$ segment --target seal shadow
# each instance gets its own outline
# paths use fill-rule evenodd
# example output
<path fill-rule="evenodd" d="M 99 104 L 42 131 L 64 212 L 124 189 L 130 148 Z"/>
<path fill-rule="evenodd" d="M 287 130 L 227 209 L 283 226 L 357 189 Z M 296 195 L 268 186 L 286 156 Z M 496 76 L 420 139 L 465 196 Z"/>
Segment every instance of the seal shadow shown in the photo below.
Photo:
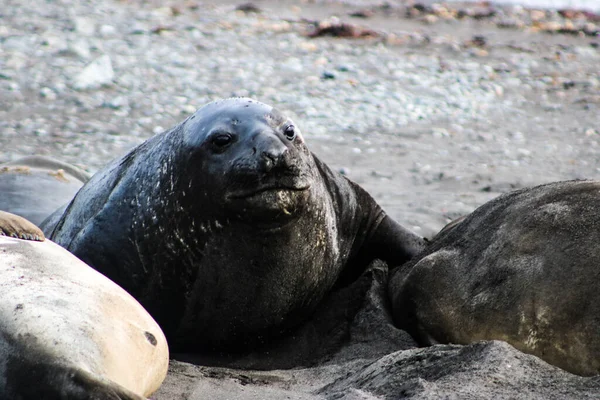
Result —
<path fill-rule="evenodd" d="M 357 279 L 345 285 L 340 285 L 327 295 L 311 317 L 299 327 L 271 341 L 254 351 L 243 353 L 172 353 L 170 359 L 202 366 L 263 370 L 286 369 L 326 364 L 335 357 L 335 362 L 350 360 L 357 358 L 373 359 L 395 351 L 418 347 L 416 343 L 407 332 L 394 327 L 391 314 L 391 306 L 387 297 L 388 264 L 380 260 L 373 260 Z"/>

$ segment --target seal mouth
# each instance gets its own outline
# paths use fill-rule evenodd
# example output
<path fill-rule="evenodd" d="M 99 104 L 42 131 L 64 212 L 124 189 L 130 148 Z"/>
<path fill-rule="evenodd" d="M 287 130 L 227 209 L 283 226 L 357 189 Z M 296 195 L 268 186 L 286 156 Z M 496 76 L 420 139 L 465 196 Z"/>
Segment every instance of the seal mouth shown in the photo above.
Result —
<path fill-rule="evenodd" d="M 304 192 L 310 190 L 310 185 L 306 184 L 301 186 L 294 187 L 284 186 L 269 186 L 251 190 L 246 190 L 234 192 L 229 194 L 226 198 L 233 200 L 237 200 L 250 199 L 255 197 L 259 197 L 270 194 L 275 194 L 279 193 L 282 194 L 287 192 L 291 194 Z"/>
<path fill-rule="evenodd" d="M 241 221 L 249 223 L 258 228 L 269 229 L 276 227 L 281 227 L 294 220 L 300 215 L 310 197 L 310 184 L 305 185 L 285 186 L 280 185 L 268 186 L 264 186 L 250 190 L 246 189 L 233 192 L 227 196 L 227 208 L 235 213 Z"/>

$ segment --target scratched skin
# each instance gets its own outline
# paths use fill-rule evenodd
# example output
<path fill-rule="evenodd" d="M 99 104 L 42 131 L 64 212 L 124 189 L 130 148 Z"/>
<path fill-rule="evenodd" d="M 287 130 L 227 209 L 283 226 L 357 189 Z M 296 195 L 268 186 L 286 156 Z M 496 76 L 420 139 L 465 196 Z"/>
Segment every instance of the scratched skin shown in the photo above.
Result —
<path fill-rule="evenodd" d="M 400 265 L 422 248 L 423 240 L 390 219 L 363 189 L 329 168 L 309 151 L 298 128 L 293 122 L 271 107 L 248 99 L 237 98 L 210 103 L 179 125 L 152 138 L 96 174 L 81 190 L 62 216 L 55 216 L 44 230 L 52 239 L 119 284 L 139 300 L 161 325 L 173 349 L 181 351 L 244 350 L 253 348 L 296 327 L 308 318 L 326 294 L 337 284 L 354 280 L 375 257 Z"/>

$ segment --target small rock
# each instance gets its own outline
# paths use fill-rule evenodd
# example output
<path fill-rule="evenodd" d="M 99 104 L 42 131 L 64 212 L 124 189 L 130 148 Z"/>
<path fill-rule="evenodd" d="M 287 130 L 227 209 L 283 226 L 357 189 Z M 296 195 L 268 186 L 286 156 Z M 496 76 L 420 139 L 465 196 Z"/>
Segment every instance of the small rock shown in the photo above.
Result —
<path fill-rule="evenodd" d="M 304 52 L 313 52 L 317 50 L 319 48 L 318 47 L 315 43 L 311 42 L 302 42 L 297 46 Z"/>
<path fill-rule="evenodd" d="M 73 87 L 78 90 L 85 90 L 98 88 L 104 85 L 107 85 L 111 83 L 114 77 L 114 71 L 112 67 L 111 58 L 107 55 L 103 55 L 89 64 L 75 77 Z"/>
<path fill-rule="evenodd" d="M 43 44 L 49 48 L 50 50 L 61 51 L 65 50 L 67 47 L 66 41 L 62 37 L 52 36 L 46 36 L 43 42 Z"/>
<path fill-rule="evenodd" d="M 308 37 L 314 38 L 324 36 L 344 37 L 355 38 L 373 38 L 381 36 L 380 34 L 370 29 L 361 27 L 356 25 L 342 22 L 336 17 L 332 17 L 332 18 L 322 21 L 317 24 L 316 29 L 308 34 Z"/>
<path fill-rule="evenodd" d="M 123 106 L 127 105 L 127 101 L 125 97 L 122 96 L 118 96 L 109 101 L 104 104 L 104 106 L 112 109 L 117 110 L 123 107 Z"/>
<path fill-rule="evenodd" d="M 115 35 L 117 31 L 115 27 L 111 25 L 102 25 L 99 30 L 100 35 L 103 37 L 108 37 L 113 36 Z"/>
<path fill-rule="evenodd" d="M 336 77 L 335 73 L 334 73 L 330 71 L 324 71 L 322 74 L 321 78 L 325 80 L 331 79 L 335 79 Z"/>
<path fill-rule="evenodd" d="M 173 9 L 174 8 L 165 6 L 166 7 L 161 7 L 157 8 L 152 11 L 152 14 L 158 17 L 173 17 Z"/>
<path fill-rule="evenodd" d="M 241 11 L 245 13 L 261 13 L 262 11 L 259 7 L 254 4 L 249 2 L 250 3 L 245 3 L 237 6 L 236 9 L 237 11 Z"/>
<path fill-rule="evenodd" d="M 430 14 L 423 17 L 422 21 L 425 23 L 429 24 L 433 24 L 437 22 L 439 18 L 437 16 L 433 15 Z"/>
<path fill-rule="evenodd" d="M 14 72 L 13 71 L 6 69 L 8 70 L 0 70 L 0 80 L 12 80 L 14 76 Z"/>
<path fill-rule="evenodd" d="M 74 31 L 82 35 L 89 36 L 94 35 L 96 28 L 94 20 L 92 18 L 82 17 L 76 17 L 73 22 L 74 24 Z"/>
<path fill-rule="evenodd" d="M 88 43 L 87 40 L 80 38 L 72 43 L 68 46 L 68 50 L 72 53 L 79 57 L 83 59 L 88 59 L 90 56 L 90 48 Z"/>
<path fill-rule="evenodd" d="M 295 57 L 289 57 L 285 62 L 281 64 L 281 68 L 292 72 L 300 73 L 303 71 L 304 67 L 301 60 L 299 58 Z"/>
<path fill-rule="evenodd" d="M 449 137 L 450 135 L 450 134 L 447 129 L 441 128 L 433 128 L 431 134 L 432 132 L 432 136 L 436 138 L 440 138 Z"/>
<path fill-rule="evenodd" d="M 370 18 L 374 16 L 374 12 L 368 9 L 362 9 L 350 13 L 349 15 L 353 17 L 360 18 L 366 18 L 364 19 Z"/>
<path fill-rule="evenodd" d="M 187 104 L 182 107 L 182 111 L 187 114 L 192 114 L 198 109 L 194 106 L 189 104 Z"/>
<path fill-rule="evenodd" d="M 549 112 L 561 110 L 564 107 L 560 104 L 555 104 L 550 103 L 543 105 L 543 107 L 544 110 Z"/>
<path fill-rule="evenodd" d="M 470 44 L 477 47 L 483 47 L 487 46 L 487 40 L 485 36 L 481 35 L 476 35 L 471 39 Z"/>
<path fill-rule="evenodd" d="M 51 89 L 47 87 L 43 87 L 39 92 L 42 97 L 47 99 L 51 101 L 55 100 L 57 97 L 55 92 Z"/>
<path fill-rule="evenodd" d="M 502 86 L 498 85 L 494 85 L 494 91 L 497 97 L 503 97 L 504 93 L 504 88 Z"/>

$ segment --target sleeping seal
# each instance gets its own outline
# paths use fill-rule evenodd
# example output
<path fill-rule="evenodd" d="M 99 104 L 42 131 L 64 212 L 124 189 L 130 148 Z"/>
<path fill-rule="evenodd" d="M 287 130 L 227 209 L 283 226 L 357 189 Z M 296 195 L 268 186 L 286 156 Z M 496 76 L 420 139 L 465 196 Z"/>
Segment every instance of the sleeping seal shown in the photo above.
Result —
<path fill-rule="evenodd" d="M 141 399 L 158 389 L 166 375 L 168 366 L 168 350 L 166 340 L 159 327 L 146 311 L 126 292 L 59 246 L 48 240 L 43 240 L 43 235 L 36 226 L 20 217 L 0 212 L 0 280 L 0 399 Z M 38 240 L 23 240 L 11 236 L 33 238 Z"/>
<path fill-rule="evenodd" d="M 127 290 L 150 312 L 164 330 L 171 348 L 179 351 L 248 350 L 301 324 L 334 286 L 356 279 L 374 257 L 401 264 L 422 248 L 424 240 L 391 220 L 363 189 L 331 169 L 309 151 L 299 130 L 292 121 L 270 106 L 245 98 L 233 98 L 210 103 L 171 130 L 155 136 L 97 173 L 79 192 L 57 223 L 44 226 L 48 236 Z"/>
<path fill-rule="evenodd" d="M 89 174 L 78 167 L 44 156 L 28 156 L 9 163 L 0 164 L 0 209 L 23 217 L 35 224 L 38 225 L 59 207 L 66 205 L 89 178 Z"/>
<path fill-rule="evenodd" d="M 427 345 L 438 342 L 465 344 L 481 340 L 503 340 L 524 352 L 533 354 L 554 365 L 580 375 L 600 375 L 600 213 L 597 208 L 600 201 L 600 181 L 569 181 L 549 184 L 517 191 L 499 197 L 481 206 L 470 215 L 439 233 L 422 253 L 393 274 L 389 286 L 395 322 L 401 328 L 409 331 L 420 344 Z"/>

